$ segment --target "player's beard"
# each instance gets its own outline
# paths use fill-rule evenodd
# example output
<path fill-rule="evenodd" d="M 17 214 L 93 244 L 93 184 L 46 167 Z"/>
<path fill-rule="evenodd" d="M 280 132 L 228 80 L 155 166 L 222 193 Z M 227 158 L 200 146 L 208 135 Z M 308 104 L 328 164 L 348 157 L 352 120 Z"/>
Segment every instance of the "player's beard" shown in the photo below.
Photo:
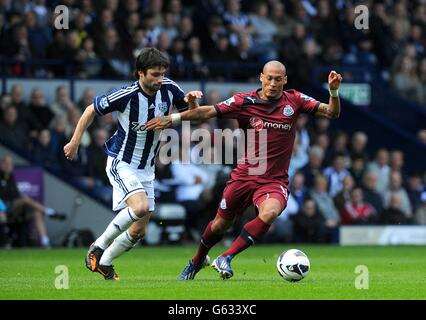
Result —
<path fill-rule="evenodd" d="M 158 85 L 152 84 L 146 81 L 143 82 L 145 83 L 143 83 L 145 87 L 146 88 L 150 91 L 152 92 L 156 92 L 157 91 L 161 88 L 161 84 Z"/>

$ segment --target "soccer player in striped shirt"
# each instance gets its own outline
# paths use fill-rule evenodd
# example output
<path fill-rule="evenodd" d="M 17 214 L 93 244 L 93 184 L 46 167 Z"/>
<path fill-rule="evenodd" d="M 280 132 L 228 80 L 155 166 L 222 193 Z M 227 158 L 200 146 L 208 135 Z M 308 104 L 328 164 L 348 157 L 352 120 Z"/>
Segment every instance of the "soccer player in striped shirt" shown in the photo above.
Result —
<path fill-rule="evenodd" d="M 233 224 L 237 217 L 243 214 L 250 205 L 254 204 L 258 211 L 258 216 L 245 224 L 241 232 L 229 249 L 217 257 L 212 264 L 224 280 L 233 276 L 231 261 L 235 256 L 252 245 L 266 233 L 275 219 L 279 216 L 286 206 L 288 197 L 288 170 L 296 133 L 296 122 L 299 114 L 308 113 L 331 119 L 337 118 L 340 113 L 340 101 L 338 95 L 338 90 L 343 76 L 332 70 L 328 77 L 330 96 L 328 105 L 295 90 L 283 90 L 287 78 L 285 66 L 277 61 L 269 61 L 264 67 L 260 76 L 261 88 L 250 92 L 240 93 L 216 105 L 198 107 L 184 112 L 150 120 L 145 126 L 145 130 L 163 129 L 182 120 L 205 120 L 216 117 L 237 119 L 247 141 L 247 150 L 243 158 L 233 170 L 224 191 L 216 216 L 205 228 L 198 250 L 180 275 L 179 280 L 192 280 L 200 270 L 210 249 L 222 239 L 224 234 Z M 256 170 L 262 162 L 254 161 L 257 155 L 263 160 L 264 170 Z M 254 142 L 247 133 L 248 129 L 255 133 Z M 266 134 L 266 140 L 260 142 L 262 134 Z M 254 148 L 254 152 L 248 151 Z"/>
<path fill-rule="evenodd" d="M 145 228 L 154 209 L 154 195 L 155 159 L 160 143 L 159 138 L 161 131 L 144 131 L 144 124 L 155 117 L 164 116 L 169 114 L 173 105 L 180 111 L 194 108 L 198 106 L 196 99 L 202 96 L 201 91 L 192 91 L 185 95 L 181 88 L 173 81 L 165 77 L 165 72 L 169 65 L 169 60 L 164 54 L 154 48 L 144 48 L 136 59 L 135 68 L 135 76 L 138 80 L 126 87 L 116 89 L 106 94 L 96 96 L 93 103 L 86 108 L 76 127 L 75 131 L 70 141 L 64 148 L 64 155 L 70 160 L 76 157 L 82 135 L 92 122 L 95 116 L 100 116 L 113 112 L 117 112 L 118 124 L 116 132 L 104 145 L 104 149 L 108 156 L 106 171 L 113 188 L 113 211 L 119 211 L 103 233 L 90 247 L 86 257 L 86 265 L 89 270 L 100 273 L 108 280 L 117 280 L 118 276 L 112 265 L 112 260 L 130 249 L 144 236 Z"/>

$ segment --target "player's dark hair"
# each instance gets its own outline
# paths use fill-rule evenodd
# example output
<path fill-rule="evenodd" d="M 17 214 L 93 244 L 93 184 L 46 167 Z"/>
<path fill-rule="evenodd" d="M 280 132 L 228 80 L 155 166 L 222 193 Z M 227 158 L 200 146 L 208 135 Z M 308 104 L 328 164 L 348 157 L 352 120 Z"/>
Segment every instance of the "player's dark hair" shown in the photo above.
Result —
<path fill-rule="evenodd" d="M 136 58 L 134 76 L 135 74 L 136 79 L 139 79 L 138 71 L 142 71 L 146 75 L 147 70 L 151 68 L 158 67 L 163 67 L 167 69 L 169 65 L 169 61 L 168 57 L 156 48 L 144 48 Z"/>

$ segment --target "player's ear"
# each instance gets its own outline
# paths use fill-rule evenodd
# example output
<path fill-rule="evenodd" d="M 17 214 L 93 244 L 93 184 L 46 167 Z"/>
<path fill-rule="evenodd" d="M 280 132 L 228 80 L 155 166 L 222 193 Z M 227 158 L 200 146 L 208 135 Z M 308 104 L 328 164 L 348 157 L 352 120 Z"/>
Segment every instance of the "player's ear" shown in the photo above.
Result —
<path fill-rule="evenodd" d="M 288 75 L 284 76 L 283 81 L 283 85 L 286 85 L 288 80 L 287 76 Z"/>

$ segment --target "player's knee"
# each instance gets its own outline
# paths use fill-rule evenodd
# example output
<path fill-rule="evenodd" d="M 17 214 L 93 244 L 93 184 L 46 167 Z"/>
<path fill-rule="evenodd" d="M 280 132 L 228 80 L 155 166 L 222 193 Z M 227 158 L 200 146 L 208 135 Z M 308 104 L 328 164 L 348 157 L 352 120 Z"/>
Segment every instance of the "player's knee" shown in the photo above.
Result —
<path fill-rule="evenodd" d="M 275 221 L 275 219 L 279 216 L 280 212 L 278 209 L 274 208 L 266 208 L 266 209 L 262 211 L 259 215 L 261 219 L 265 222 L 270 224 Z"/>
<path fill-rule="evenodd" d="M 145 236 L 145 232 L 144 228 L 142 229 L 132 229 L 134 230 L 129 229 L 128 232 L 131 238 L 135 240 L 137 240 L 141 239 Z"/>
<path fill-rule="evenodd" d="M 143 203 L 138 203 L 138 204 L 131 207 L 136 216 L 138 216 L 140 219 L 149 213 L 149 205 L 150 204 L 146 203 L 141 202 Z"/>
<path fill-rule="evenodd" d="M 213 223 L 211 228 L 212 232 L 217 233 L 223 233 L 227 231 L 232 225 L 234 220 L 227 220 L 220 218 L 216 219 L 215 219 Z"/>

